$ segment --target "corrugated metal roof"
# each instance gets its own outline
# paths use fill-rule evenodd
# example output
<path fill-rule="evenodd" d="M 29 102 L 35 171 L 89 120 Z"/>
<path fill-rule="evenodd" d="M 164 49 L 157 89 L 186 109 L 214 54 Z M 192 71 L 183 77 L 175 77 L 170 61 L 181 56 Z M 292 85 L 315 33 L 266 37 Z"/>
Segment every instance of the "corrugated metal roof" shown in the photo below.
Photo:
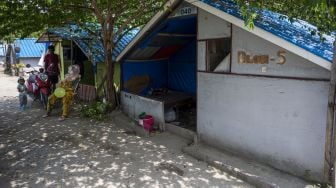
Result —
<path fill-rule="evenodd" d="M 93 62 L 104 62 L 104 49 L 102 44 L 98 37 L 91 34 L 87 31 L 86 30 L 79 27 L 76 25 L 72 24 L 64 27 L 56 28 L 52 28 L 48 29 L 48 32 L 59 36 L 63 39 L 69 40 L 73 40 L 81 49 L 85 54 L 89 57 L 92 52 L 92 57 Z M 134 29 L 122 38 L 119 42 L 115 48 L 113 52 L 113 58 L 116 58 L 117 56 L 127 45 L 136 35 L 138 33 L 139 29 Z"/>
<path fill-rule="evenodd" d="M 33 38 L 27 38 L 23 39 L 16 39 L 14 43 L 15 44 L 19 44 L 20 46 L 20 52 L 19 54 L 20 58 L 26 58 L 41 57 L 42 54 L 45 49 L 45 44 L 41 43 L 35 43 L 37 39 Z"/>
<path fill-rule="evenodd" d="M 326 40 L 322 42 L 319 36 L 315 36 L 311 35 L 310 29 L 314 29 L 315 27 L 308 23 L 304 21 L 299 20 L 292 23 L 287 19 L 279 18 L 285 15 L 278 14 L 267 10 L 263 10 L 262 15 L 259 19 L 254 22 L 256 26 L 265 30 L 290 42 L 310 52 L 331 62 L 332 62 L 333 52 L 333 41 L 336 39 L 332 36 L 326 35 L 324 36 Z M 240 13 L 237 5 L 233 1 L 229 0 L 221 0 L 221 2 L 215 2 L 211 0 L 200 0 L 203 2 L 224 12 L 239 18 L 244 19 Z"/>
<path fill-rule="evenodd" d="M 117 45 L 113 54 L 114 58 L 116 58 L 124 49 L 133 39 L 138 33 L 139 31 L 139 29 L 134 29 L 131 31 L 121 39 Z"/>

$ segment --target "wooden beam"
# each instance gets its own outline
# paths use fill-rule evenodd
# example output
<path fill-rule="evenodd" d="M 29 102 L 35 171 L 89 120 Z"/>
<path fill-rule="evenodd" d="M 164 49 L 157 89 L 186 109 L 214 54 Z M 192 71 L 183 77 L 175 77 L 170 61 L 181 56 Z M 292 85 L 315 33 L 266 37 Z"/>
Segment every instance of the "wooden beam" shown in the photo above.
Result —
<path fill-rule="evenodd" d="M 37 43 L 52 42 L 57 42 L 61 40 L 61 38 L 55 35 L 49 35 L 51 34 L 47 35 L 45 32 L 44 34 L 40 36 L 36 42 Z"/>
<path fill-rule="evenodd" d="M 116 60 L 118 62 L 129 52 L 130 52 L 137 43 L 149 33 L 153 31 L 152 30 L 156 25 L 161 23 L 160 21 L 167 17 L 171 12 L 171 10 L 175 10 L 182 1 L 183 0 L 168 0 L 164 7 L 164 10 L 158 12 L 140 31 L 135 37 L 122 51 L 117 57 Z"/>
<path fill-rule="evenodd" d="M 335 123 L 336 123 L 335 114 L 336 104 L 335 106 L 336 88 L 336 46 L 334 42 L 334 47 L 333 52 L 334 50 L 333 62 L 331 66 L 331 75 L 329 88 L 327 116 L 326 136 L 325 147 L 325 154 L 324 169 L 324 173 L 325 181 L 332 181 L 333 174 L 333 168 L 335 160 L 335 130 L 336 132 Z"/>
<path fill-rule="evenodd" d="M 165 33 L 158 33 L 157 36 L 161 36 L 174 37 L 196 37 L 196 34 L 179 34 Z"/>
<path fill-rule="evenodd" d="M 332 186 L 334 188 L 335 188 L 336 183 L 336 179 L 335 172 L 333 173 Z M 336 165 L 336 159 L 334 162 L 334 168 Z"/>
<path fill-rule="evenodd" d="M 331 144 L 332 144 L 331 149 L 332 147 L 331 154 L 331 160 L 332 158 L 331 164 L 333 165 L 331 170 L 329 171 L 332 171 L 331 177 L 330 177 L 332 181 L 332 186 L 335 188 L 336 182 L 335 172 L 336 156 L 336 119 L 335 111 L 336 107 L 334 103 L 334 112 L 334 113 L 332 137 Z M 336 41 L 334 41 L 333 50 L 333 56 L 332 71 L 333 78 L 335 78 L 336 77 Z M 335 88 L 334 89 L 334 101 L 335 103 L 336 97 L 336 88 Z M 333 86 L 336 87 L 335 79 L 334 79 L 332 84 Z"/>

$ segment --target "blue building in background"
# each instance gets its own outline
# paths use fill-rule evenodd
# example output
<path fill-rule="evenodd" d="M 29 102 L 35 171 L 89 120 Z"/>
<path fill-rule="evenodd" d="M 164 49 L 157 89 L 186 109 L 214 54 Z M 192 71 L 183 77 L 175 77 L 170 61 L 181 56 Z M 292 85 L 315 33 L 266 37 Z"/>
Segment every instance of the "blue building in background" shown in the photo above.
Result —
<path fill-rule="evenodd" d="M 20 49 L 20 51 L 16 54 L 17 58 L 20 58 L 20 62 L 24 63 L 25 64 L 29 64 L 33 66 L 37 66 L 40 59 L 45 50 L 45 44 L 41 43 L 36 43 L 37 38 L 26 38 L 22 39 L 16 39 L 14 42 L 15 47 L 19 47 Z"/>

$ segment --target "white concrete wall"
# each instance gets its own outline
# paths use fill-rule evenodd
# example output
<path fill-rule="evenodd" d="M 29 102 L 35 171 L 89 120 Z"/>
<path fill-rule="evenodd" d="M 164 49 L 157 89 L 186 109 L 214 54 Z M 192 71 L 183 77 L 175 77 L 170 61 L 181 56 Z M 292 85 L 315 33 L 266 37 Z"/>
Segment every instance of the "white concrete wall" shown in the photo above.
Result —
<path fill-rule="evenodd" d="M 215 16 L 214 15 L 204 11 L 205 10 L 198 9 L 198 39 L 200 40 L 204 39 L 223 38 L 229 37 L 231 36 L 231 32 L 230 23 Z"/>
<path fill-rule="evenodd" d="M 261 38 L 256 35 L 251 33 L 236 26 L 232 25 L 232 66 L 231 70 L 233 73 L 262 75 L 286 77 L 308 78 L 317 79 L 330 79 L 330 71 L 323 68 L 280 47 Z M 198 10 L 198 40 L 204 40 L 209 39 L 231 37 L 230 23 L 200 9 Z M 269 64 L 244 64 L 238 63 L 238 51 L 243 51 L 252 56 L 259 55 L 269 55 Z M 206 47 L 205 41 L 198 41 L 198 70 L 205 71 Z M 282 65 L 276 63 L 281 59 L 277 54 L 279 50 L 284 50 L 285 52 L 286 63 Z"/>
<path fill-rule="evenodd" d="M 134 119 L 138 119 L 138 115 L 144 112 L 153 116 L 154 117 L 154 121 L 156 125 L 160 123 L 164 123 L 164 104 L 161 102 L 153 100 L 150 99 L 122 91 L 121 92 L 121 100 L 122 108 L 123 112 L 127 114 L 130 118 Z"/>
<path fill-rule="evenodd" d="M 221 148 L 227 149 L 242 155 L 259 160 L 277 168 L 302 176 L 309 176 L 314 179 L 321 180 L 324 166 L 324 152 L 328 87 L 328 82 L 320 81 L 305 81 L 297 80 L 218 74 L 198 73 L 198 93 L 197 130 L 201 140 Z"/>
<path fill-rule="evenodd" d="M 292 77 L 307 78 L 326 79 L 330 79 L 330 71 L 319 66 L 307 60 L 287 51 L 286 50 L 263 39 L 238 27 L 233 26 L 232 51 L 232 73 L 252 74 L 265 75 L 277 76 Z M 268 55 L 270 59 L 269 64 L 246 64 L 238 63 L 238 51 L 243 51 L 251 55 Z M 276 63 L 281 60 L 280 59 L 277 54 L 280 49 L 286 51 L 285 55 L 286 63 L 282 65 Z M 264 67 L 264 71 L 262 71 L 262 67 Z"/>
<path fill-rule="evenodd" d="M 206 41 L 199 41 L 197 45 L 197 51 L 198 49 L 197 57 L 198 55 L 197 60 L 197 70 L 201 71 L 205 71 L 206 69 Z"/>
<path fill-rule="evenodd" d="M 29 64 L 33 67 L 39 66 L 38 65 L 38 61 L 39 63 L 40 58 L 20 58 L 20 62 L 22 62 L 26 65 Z"/>
<path fill-rule="evenodd" d="M 257 36 L 233 25 L 232 30 L 232 63 L 231 72 L 237 74 L 215 74 L 198 72 L 197 115 L 197 130 L 201 140 L 211 145 L 234 152 L 267 163 L 272 166 L 298 175 L 317 180 L 322 180 L 324 164 L 324 152 L 327 102 L 328 98 L 328 80 L 331 76 L 329 71 L 315 64 Z M 199 9 L 198 18 L 198 71 L 205 71 L 206 59 L 206 39 L 230 37 L 230 23 Z M 238 51 L 243 51 L 250 56 L 261 55 L 267 55 L 269 59 L 268 64 L 243 64 L 238 62 Z M 285 51 L 286 64 L 281 65 L 276 63 L 282 59 L 278 56 L 278 51 Z M 280 78 L 258 77 L 253 75 L 275 76 Z M 286 79 L 291 76 L 297 79 Z M 313 81 L 314 79 L 327 81 Z M 301 78 L 309 78 L 310 80 L 305 79 L 299 80 Z"/>

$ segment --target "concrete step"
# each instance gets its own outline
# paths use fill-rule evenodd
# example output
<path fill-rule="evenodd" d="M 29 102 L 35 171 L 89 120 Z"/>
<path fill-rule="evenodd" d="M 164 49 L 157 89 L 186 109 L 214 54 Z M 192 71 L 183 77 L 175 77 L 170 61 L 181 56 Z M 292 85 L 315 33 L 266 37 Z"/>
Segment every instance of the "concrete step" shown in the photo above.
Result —
<path fill-rule="evenodd" d="M 149 133 L 140 126 L 135 121 L 128 117 L 120 111 L 116 111 L 111 114 L 111 118 L 115 121 L 116 125 L 124 129 L 129 132 L 132 132 L 136 135 L 144 137 L 149 137 L 150 135 L 150 133 Z"/>
<path fill-rule="evenodd" d="M 116 122 L 116 124 L 129 131 L 134 131 L 137 135 L 147 137 L 148 137 L 154 134 L 149 133 L 140 126 L 138 124 L 135 120 L 133 120 L 125 115 L 122 111 L 114 111 L 111 115 L 112 119 Z M 182 128 L 178 126 L 172 124 L 166 123 L 162 128 L 160 125 L 161 131 L 168 131 L 178 136 L 182 137 L 191 142 L 193 142 L 196 137 L 196 133 L 187 129 Z"/>
<path fill-rule="evenodd" d="M 196 138 L 196 133 L 192 131 L 175 125 L 168 123 L 166 123 L 164 127 L 165 127 L 164 129 L 170 132 L 186 139 L 193 142 Z"/>
<path fill-rule="evenodd" d="M 189 141 L 196 141 L 193 145 L 182 148 L 182 151 L 199 160 L 204 161 L 213 166 L 229 173 L 259 188 L 314 188 L 318 187 L 297 177 L 291 175 L 272 168 L 268 166 L 236 156 L 224 151 L 220 151 L 205 144 L 197 142 L 196 133 L 173 125 L 167 124 L 165 126 L 165 130 L 184 138 Z M 143 137 L 149 137 L 156 134 L 150 134 L 146 131 L 133 120 L 121 112 L 117 111 L 110 115 L 117 125 L 127 131 Z"/>
<path fill-rule="evenodd" d="M 222 152 L 203 143 L 199 143 L 183 148 L 182 151 L 199 160 L 204 161 L 213 166 L 229 173 L 257 187 L 264 188 L 279 188 L 277 187 L 286 188 L 312 188 L 316 186 L 299 178 L 283 172 L 277 170 L 265 165 L 258 163 L 254 161 L 250 161 L 228 153 L 223 151 Z"/>

